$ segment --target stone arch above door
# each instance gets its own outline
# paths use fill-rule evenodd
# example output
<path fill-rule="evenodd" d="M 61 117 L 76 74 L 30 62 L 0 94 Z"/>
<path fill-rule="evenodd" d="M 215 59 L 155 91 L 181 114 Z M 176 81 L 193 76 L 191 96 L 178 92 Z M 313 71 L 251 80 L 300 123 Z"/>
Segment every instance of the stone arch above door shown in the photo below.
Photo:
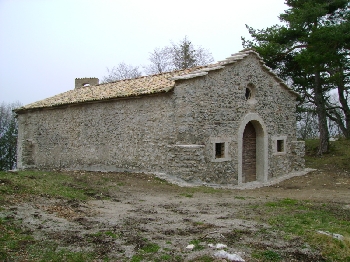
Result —
<path fill-rule="evenodd" d="M 258 182 L 266 182 L 268 177 L 268 141 L 267 130 L 265 125 L 262 119 L 258 114 L 254 113 L 248 113 L 243 119 L 240 125 L 238 132 L 238 140 L 237 138 L 238 144 L 238 185 L 243 183 L 242 175 L 243 165 L 242 161 L 243 139 L 243 135 L 246 125 L 250 122 L 254 126 L 256 133 L 256 176 Z"/>

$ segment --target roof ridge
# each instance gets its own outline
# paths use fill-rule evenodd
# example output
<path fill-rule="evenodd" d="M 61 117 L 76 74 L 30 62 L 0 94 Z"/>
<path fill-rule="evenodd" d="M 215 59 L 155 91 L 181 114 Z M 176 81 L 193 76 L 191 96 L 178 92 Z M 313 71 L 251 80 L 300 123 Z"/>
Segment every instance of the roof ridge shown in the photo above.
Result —
<path fill-rule="evenodd" d="M 260 56 L 256 51 L 250 49 L 240 51 L 221 61 L 207 65 L 191 67 L 191 68 L 169 71 L 151 75 L 147 75 L 134 78 L 124 79 L 112 82 L 103 83 L 93 86 L 88 86 L 77 89 L 70 90 L 42 100 L 31 103 L 18 109 L 17 112 L 28 109 L 42 108 L 47 107 L 53 107 L 62 105 L 105 100 L 136 96 L 148 95 L 156 93 L 163 93 L 168 92 L 174 88 L 177 80 L 184 80 L 203 76 L 207 75 L 209 71 L 219 70 L 225 68 L 225 66 L 240 61 L 249 55 L 254 54 L 262 67 L 278 81 L 282 86 L 295 95 L 299 95 L 294 91 L 268 67 Z"/>
<path fill-rule="evenodd" d="M 173 75 L 179 73 L 180 73 L 197 69 L 201 69 L 206 67 L 210 65 L 209 63 L 208 65 L 196 66 L 190 68 L 174 70 L 172 71 L 167 71 L 165 72 L 148 75 L 138 76 L 140 77 L 122 79 L 110 82 L 101 83 L 95 86 L 100 86 L 102 85 L 115 83 L 131 81 L 146 78 L 151 78 L 156 76 L 160 76 L 168 74 L 172 74 Z"/>

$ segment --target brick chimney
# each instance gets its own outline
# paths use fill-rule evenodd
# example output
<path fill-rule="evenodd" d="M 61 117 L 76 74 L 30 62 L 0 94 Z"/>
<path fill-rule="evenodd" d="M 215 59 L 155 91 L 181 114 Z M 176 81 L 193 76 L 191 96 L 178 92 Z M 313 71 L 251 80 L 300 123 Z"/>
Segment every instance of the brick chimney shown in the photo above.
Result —
<path fill-rule="evenodd" d="M 80 88 L 86 86 L 91 86 L 98 85 L 99 83 L 99 79 L 97 78 L 76 78 L 75 81 L 75 89 Z"/>

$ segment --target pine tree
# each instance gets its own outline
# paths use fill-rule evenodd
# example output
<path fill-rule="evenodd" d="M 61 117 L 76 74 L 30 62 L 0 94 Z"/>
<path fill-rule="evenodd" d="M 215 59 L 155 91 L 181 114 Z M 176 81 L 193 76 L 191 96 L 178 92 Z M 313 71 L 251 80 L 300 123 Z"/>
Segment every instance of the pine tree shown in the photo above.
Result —
<path fill-rule="evenodd" d="M 283 79 L 293 84 L 293 88 L 301 94 L 303 100 L 314 104 L 318 119 L 320 139 L 318 154 L 322 154 L 329 151 L 329 133 L 327 123 L 327 116 L 334 121 L 338 119 L 338 125 L 343 124 L 344 135 L 350 138 L 350 117 L 349 102 L 346 98 L 349 94 L 349 44 L 350 40 L 349 29 L 349 0 L 287 0 L 288 9 L 279 17 L 285 25 L 277 25 L 261 30 L 256 30 L 247 26 L 253 40 L 249 41 L 243 38 L 243 46 L 247 48 L 255 48 L 271 68 Z M 338 89 L 340 106 L 335 106 L 330 103 L 328 93 L 334 89 Z"/>

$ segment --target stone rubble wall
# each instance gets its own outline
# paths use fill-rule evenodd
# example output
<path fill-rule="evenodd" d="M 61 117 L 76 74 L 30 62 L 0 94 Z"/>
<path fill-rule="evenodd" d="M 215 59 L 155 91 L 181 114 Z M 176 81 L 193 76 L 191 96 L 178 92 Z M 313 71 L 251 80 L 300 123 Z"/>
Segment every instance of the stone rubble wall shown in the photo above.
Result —
<path fill-rule="evenodd" d="M 179 81 L 174 91 L 176 107 L 176 121 L 177 125 L 176 142 L 182 144 L 193 144 L 204 145 L 203 157 L 204 161 L 197 162 L 193 167 L 192 173 L 187 167 L 186 173 L 191 175 L 186 175 L 187 181 L 196 181 L 200 180 L 206 183 L 224 183 L 237 184 L 238 167 L 237 132 L 241 124 L 242 119 L 249 113 L 255 113 L 261 116 L 267 129 L 268 143 L 268 178 L 276 177 L 287 173 L 293 170 L 291 142 L 296 140 L 296 134 L 295 97 L 277 83 L 275 78 L 262 69 L 254 57 L 250 57 L 224 69 L 210 72 L 209 75 L 184 81 Z M 214 137 L 225 139 L 230 137 L 229 150 L 231 161 L 219 162 L 212 162 L 212 154 L 213 148 L 210 139 Z M 273 155 L 273 136 L 287 136 L 286 153 L 282 155 Z M 245 97 L 246 86 L 254 86 L 254 98 L 248 102 Z M 179 165 L 172 165 L 169 172 L 180 177 L 183 170 L 180 162 Z"/>
<path fill-rule="evenodd" d="M 292 141 L 291 144 L 291 153 L 290 160 L 291 166 L 292 171 L 301 171 L 305 169 L 305 157 L 304 159 L 305 153 L 305 141 Z"/>
<path fill-rule="evenodd" d="M 255 56 L 251 55 L 243 60 L 215 71 L 210 71 L 208 75 L 186 80 L 178 80 L 173 91 L 162 94 L 104 102 L 100 102 L 29 111 L 18 115 L 19 127 L 18 167 L 23 168 L 107 171 L 160 172 L 175 176 L 189 182 L 201 182 L 211 184 L 238 184 L 238 161 L 238 131 L 245 116 L 251 112 L 260 116 L 266 129 L 268 151 L 268 178 L 278 177 L 294 170 L 300 170 L 304 168 L 303 156 L 304 152 L 303 144 L 296 141 L 295 97 L 284 88 L 268 73 L 261 67 Z M 228 154 L 223 161 L 214 160 L 214 141 L 225 141 Z M 274 155 L 274 142 L 272 138 L 278 136 L 286 136 L 286 154 Z M 247 101 L 245 95 L 247 86 L 251 87 L 253 97 Z"/>
<path fill-rule="evenodd" d="M 25 114 L 19 114 L 19 143 L 25 145 L 30 138 L 33 150 L 29 151 L 25 148 L 19 151 L 18 168 L 25 168 L 33 166 L 27 155 L 32 154 L 31 158 L 35 164 L 35 168 L 42 169 L 65 169 L 109 171 L 164 171 L 167 165 L 168 145 L 173 143 L 174 134 L 172 102 L 169 94 L 145 97 L 137 99 L 131 99 L 119 100 L 115 102 L 86 104 L 51 110 L 38 110 Z"/>

